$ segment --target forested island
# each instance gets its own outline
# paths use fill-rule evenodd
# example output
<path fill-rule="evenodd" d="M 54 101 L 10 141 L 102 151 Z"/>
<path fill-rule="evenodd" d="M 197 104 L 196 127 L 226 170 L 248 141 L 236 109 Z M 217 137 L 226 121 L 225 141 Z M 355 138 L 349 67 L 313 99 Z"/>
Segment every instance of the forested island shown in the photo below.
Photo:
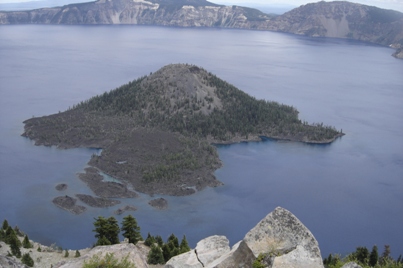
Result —
<path fill-rule="evenodd" d="M 208 186 L 213 187 L 221 185 L 212 173 L 222 165 L 213 144 L 226 144 L 243 141 L 259 141 L 261 137 L 310 143 L 330 143 L 344 134 L 332 127 L 321 124 L 309 124 L 299 119 L 297 110 L 293 107 L 265 100 L 257 100 L 209 72 L 197 66 L 185 64 L 174 64 L 163 67 L 156 72 L 139 78 L 115 89 L 82 102 L 63 112 L 47 116 L 24 120 L 25 131 L 22 135 L 35 141 L 35 145 L 55 146 L 62 148 L 91 147 L 104 149 L 100 155 L 93 154 L 85 174 L 78 175 L 99 197 L 133 197 L 136 191 L 152 195 L 159 194 L 182 196 L 192 194 Z M 123 184 L 102 181 L 102 172 L 119 180 Z"/>

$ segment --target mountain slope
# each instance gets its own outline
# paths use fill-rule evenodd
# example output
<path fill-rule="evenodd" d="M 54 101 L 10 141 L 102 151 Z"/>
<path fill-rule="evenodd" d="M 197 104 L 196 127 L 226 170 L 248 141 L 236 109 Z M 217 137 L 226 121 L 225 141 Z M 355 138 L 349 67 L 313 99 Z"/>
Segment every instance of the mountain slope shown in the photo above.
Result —
<path fill-rule="evenodd" d="M 298 111 L 292 107 L 262 100 L 257 100 L 203 69 L 193 65 L 173 64 L 164 67 L 149 76 L 142 77 L 116 89 L 82 102 L 65 112 L 38 118 L 32 118 L 25 121 L 25 131 L 23 135 L 35 141 L 36 145 L 57 146 L 61 148 L 88 147 L 103 148 L 101 156 L 94 155 L 88 164 L 109 175 L 130 184 L 135 190 L 150 194 L 189 195 L 208 186 L 217 186 L 222 184 L 215 179 L 213 173 L 220 165 L 217 153 L 211 143 L 228 143 L 252 140 L 260 140 L 259 135 L 280 139 L 318 143 L 329 143 L 343 134 L 330 127 L 319 125 L 309 125 L 298 120 Z M 99 175 L 94 174 L 94 169 L 87 169 L 87 173 L 79 176 L 88 184 L 99 183 Z"/>
<path fill-rule="evenodd" d="M 379 44 L 387 46 L 391 45 L 397 48 L 403 46 L 403 13 L 391 10 L 382 9 L 375 7 L 351 3 L 343 1 L 327 2 L 322 1 L 314 4 L 308 4 L 292 10 L 272 20 L 269 27 L 270 30 L 313 36 L 347 38 Z"/>

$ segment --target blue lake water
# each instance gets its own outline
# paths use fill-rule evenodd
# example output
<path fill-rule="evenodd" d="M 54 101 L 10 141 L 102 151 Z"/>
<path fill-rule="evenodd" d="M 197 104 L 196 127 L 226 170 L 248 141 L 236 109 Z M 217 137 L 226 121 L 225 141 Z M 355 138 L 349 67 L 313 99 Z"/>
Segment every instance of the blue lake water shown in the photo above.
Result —
<path fill-rule="evenodd" d="M 173 232 L 180 237 L 185 233 L 192 247 L 201 239 L 214 234 L 226 235 L 233 244 L 242 239 L 246 232 L 278 205 L 292 211 L 312 232 L 318 240 L 323 256 L 333 253 L 348 253 L 358 246 L 391 245 L 392 255 L 397 256 L 403 252 L 403 61 L 391 57 L 392 49 L 352 41 L 331 39 L 315 39 L 285 34 L 259 31 L 204 29 L 190 29 L 137 26 L 27 26 L 0 26 L 0 220 L 5 219 L 27 232 L 30 238 L 46 244 L 55 243 L 61 247 L 76 249 L 90 246 L 96 241 L 91 230 L 94 216 L 113 216 L 113 211 L 126 204 L 132 204 L 139 209 L 132 214 L 138 219 L 144 237 L 148 232 L 166 237 Z M 216 172 L 217 178 L 226 184 L 222 187 L 210 188 L 189 197 L 165 197 L 169 202 L 169 210 L 157 211 L 146 203 L 153 198 L 142 194 L 136 199 L 122 200 L 122 205 L 110 208 L 89 208 L 84 214 L 76 216 L 54 206 L 50 201 L 58 195 L 92 192 L 77 178 L 76 173 L 82 171 L 94 150 L 84 148 L 68 150 L 34 146 L 32 142 L 20 136 L 23 131 L 23 121 L 28 118 L 56 113 L 92 96 L 110 90 L 170 63 L 189 63 L 199 65 L 255 97 L 292 105 L 300 111 L 300 118 L 309 122 L 322 122 L 343 130 L 347 135 L 329 145 L 310 145 L 299 143 L 269 141 L 217 147 L 224 166 Z M 64 192 L 57 192 L 55 185 L 66 182 L 70 187 Z M 120 221 L 125 214 L 115 217 Z"/>

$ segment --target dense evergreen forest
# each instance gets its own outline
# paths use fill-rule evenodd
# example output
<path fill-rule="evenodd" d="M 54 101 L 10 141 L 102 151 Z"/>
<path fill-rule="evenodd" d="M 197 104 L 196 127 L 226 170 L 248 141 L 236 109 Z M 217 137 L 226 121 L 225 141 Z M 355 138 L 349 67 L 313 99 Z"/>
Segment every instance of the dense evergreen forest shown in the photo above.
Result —
<path fill-rule="evenodd" d="M 321 124 L 310 125 L 298 119 L 298 111 L 293 107 L 272 101 L 258 100 L 212 74 L 195 66 L 188 66 L 189 73 L 185 73 L 185 80 L 196 79 L 190 75 L 196 73 L 204 86 L 215 90 L 208 92 L 206 96 L 198 93 L 199 87 L 192 82 L 188 83 L 195 88 L 187 88 L 179 86 L 181 78 L 175 82 L 166 77 L 161 79 L 157 82 L 148 83 L 149 77 L 142 77 L 111 91 L 82 102 L 72 109 L 82 109 L 87 112 L 98 112 L 105 115 L 111 115 L 130 116 L 139 125 L 146 127 L 159 127 L 171 131 L 175 131 L 187 136 L 207 137 L 212 136 L 216 141 L 230 141 L 234 136 L 239 135 L 247 139 L 249 135 L 265 135 L 271 137 L 297 139 L 304 137 L 303 141 L 319 142 L 331 140 L 341 134 L 335 128 Z M 217 98 L 223 105 L 215 105 Z"/>

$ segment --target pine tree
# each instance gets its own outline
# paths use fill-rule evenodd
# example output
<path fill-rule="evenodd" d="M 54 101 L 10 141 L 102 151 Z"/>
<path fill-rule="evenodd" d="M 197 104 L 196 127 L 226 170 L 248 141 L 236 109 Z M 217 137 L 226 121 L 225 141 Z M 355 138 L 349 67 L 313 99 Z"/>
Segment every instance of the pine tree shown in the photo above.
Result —
<path fill-rule="evenodd" d="M 175 248 L 179 248 L 179 242 L 177 237 L 172 233 L 168 238 L 167 243 L 172 242 Z"/>
<path fill-rule="evenodd" d="M 120 230 L 118 222 L 114 217 L 109 217 L 108 220 L 108 229 L 107 233 L 108 235 L 107 237 L 109 241 L 113 244 L 118 244 L 119 242 L 119 237 L 118 237 Z"/>
<path fill-rule="evenodd" d="M 76 250 L 75 254 L 75 258 L 77 258 L 81 256 L 80 252 L 77 250 Z"/>
<path fill-rule="evenodd" d="M 144 243 L 145 245 L 150 247 L 156 242 L 154 237 L 149 234 L 151 233 L 148 233 L 147 237 Z"/>
<path fill-rule="evenodd" d="M 158 243 L 158 244 L 162 249 L 162 247 L 164 244 L 162 237 L 159 235 L 158 234 L 155 238 L 156 243 Z"/>
<path fill-rule="evenodd" d="M 180 247 L 180 253 L 184 253 L 189 251 L 191 250 L 189 246 L 185 235 L 184 235 L 181 242 Z"/>
<path fill-rule="evenodd" d="M 165 263 L 163 254 L 160 248 L 154 244 L 154 245 L 151 246 L 151 249 L 148 255 L 147 259 L 147 263 L 150 264 L 163 264 Z"/>
<path fill-rule="evenodd" d="M 381 264 L 384 264 L 391 259 L 390 252 L 391 254 L 390 245 L 385 245 L 384 248 L 384 252 L 383 252 L 381 257 L 380 260 Z"/>
<path fill-rule="evenodd" d="M 2 228 L 4 231 L 7 230 L 8 226 L 9 227 L 8 221 L 6 219 L 3 221 Z"/>
<path fill-rule="evenodd" d="M 164 244 L 162 248 L 163 259 L 164 257 L 165 262 L 168 262 L 171 257 L 171 250 L 168 244 Z"/>
<path fill-rule="evenodd" d="M 95 245 L 97 246 L 110 245 L 111 245 L 111 242 L 104 236 L 102 236 L 102 237 L 98 239 Z"/>
<path fill-rule="evenodd" d="M 372 268 L 373 267 L 378 263 L 379 256 L 378 253 L 378 249 L 376 245 L 374 245 L 370 254 L 369 260 L 369 264 Z"/>
<path fill-rule="evenodd" d="M 326 264 L 329 265 L 333 264 L 333 258 L 332 254 L 329 254 L 328 258 L 327 259 Z"/>
<path fill-rule="evenodd" d="M 11 243 L 9 243 L 11 251 L 12 252 L 10 253 L 20 259 L 21 255 L 20 247 L 17 241 L 18 241 L 18 238 L 15 236 L 11 236 L 9 242 Z"/>
<path fill-rule="evenodd" d="M 95 228 L 93 231 L 96 233 L 95 236 L 98 240 L 96 244 L 99 245 L 117 244 L 119 241 L 118 235 L 120 231 L 120 229 L 117 221 L 114 217 L 110 217 L 107 219 L 101 216 L 100 216 L 95 220 L 94 224 Z"/>
<path fill-rule="evenodd" d="M 31 248 L 33 247 L 29 240 L 28 236 L 26 234 L 22 243 L 22 246 L 25 248 Z"/>
<path fill-rule="evenodd" d="M 8 226 L 5 233 L 5 240 L 4 238 L 5 243 L 10 244 L 12 239 L 14 239 L 18 247 L 21 247 L 21 242 L 18 238 L 15 232 L 11 226 Z"/>
<path fill-rule="evenodd" d="M 4 241 L 5 239 L 5 231 L 2 229 L 0 229 L 0 241 Z"/>
<path fill-rule="evenodd" d="M 33 267 L 34 266 L 34 262 L 30 255 L 28 254 L 30 253 L 26 253 L 22 255 L 22 257 L 21 262 L 26 265 L 30 267 Z"/>
<path fill-rule="evenodd" d="M 129 243 L 137 244 L 138 241 L 142 241 L 143 239 L 140 232 L 140 228 L 138 225 L 136 220 L 133 216 L 129 215 L 123 218 L 122 226 L 123 236 L 124 237 L 129 239 Z"/>
<path fill-rule="evenodd" d="M 356 251 L 354 254 L 358 262 L 359 262 L 364 265 L 368 264 L 369 256 L 369 252 L 367 248 L 365 247 L 358 247 L 357 246 Z"/>
<path fill-rule="evenodd" d="M 69 253 L 67 249 L 65 251 L 65 255 L 64 256 L 65 258 L 69 257 Z"/>

